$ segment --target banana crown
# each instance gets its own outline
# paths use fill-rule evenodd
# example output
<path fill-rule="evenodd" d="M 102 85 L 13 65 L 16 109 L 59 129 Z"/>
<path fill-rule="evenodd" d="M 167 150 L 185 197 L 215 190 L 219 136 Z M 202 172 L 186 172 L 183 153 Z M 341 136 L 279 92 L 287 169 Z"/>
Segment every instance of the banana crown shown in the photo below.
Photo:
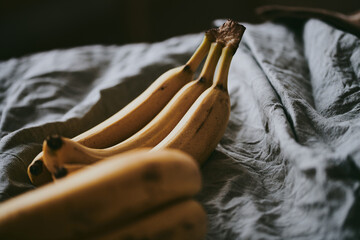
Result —
<path fill-rule="evenodd" d="M 217 37 L 216 41 L 220 42 L 225 45 L 223 46 L 228 46 L 233 49 L 235 53 L 242 38 L 244 32 L 246 28 L 242 25 L 235 21 L 229 19 L 219 28 Z"/>

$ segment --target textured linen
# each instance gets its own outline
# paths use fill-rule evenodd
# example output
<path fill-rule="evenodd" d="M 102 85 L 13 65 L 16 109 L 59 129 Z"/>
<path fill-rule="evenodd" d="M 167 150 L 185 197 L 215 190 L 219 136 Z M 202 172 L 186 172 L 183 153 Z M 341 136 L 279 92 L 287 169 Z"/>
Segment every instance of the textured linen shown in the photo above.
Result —
<path fill-rule="evenodd" d="M 208 239 L 360 239 L 360 40 L 355 36 L 338 30 L 318 20 L 307 20 L 301 29 L 278 23 L 267 23 L 256 25 L 244 24 L 247 28 L 238 50 L 233 59 L 229 75 L 229 88 L 232 110 L 227 130 L 216 150 L 202 168 L 203 178 L 203 189 L 196 197 L 203 205 L 208 215 Z M 185 63 L 202 40 L 203 33 L 174 37 L 162 42 L 151 44 L 135 44 L 119 46 L 90 46 L 45 52 L 6 61 L 0 63 L 1 110 L 0 129 L 0 197 L 2 201 L 34 188 L 27 177 L 26 167 L 41 149 L 41 143 L 47 135 L 55 133 L 68 137 L 72 137 L 110 116 L 138 95 L 158 76 L 168 69 Z"/>

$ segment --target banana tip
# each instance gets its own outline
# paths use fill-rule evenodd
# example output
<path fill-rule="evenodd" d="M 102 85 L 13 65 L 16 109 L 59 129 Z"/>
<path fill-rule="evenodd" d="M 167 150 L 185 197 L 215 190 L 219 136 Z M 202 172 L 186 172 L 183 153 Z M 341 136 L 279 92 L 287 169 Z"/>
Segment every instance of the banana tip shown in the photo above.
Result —
<path fill-rule="evenodd" d="M 34 162 L 29 168 L 30 173 L 35 176 L 37 176 L 42 172 L 43 168 L 43 161 L 39 160 L 38 160 Z"/>
<path fill-rule="evenodd" d="M 60 168 L 54 173 L 54 177 L 57 179 L 61 178 L 66 176 L 68 172 L 66 168 L 62 167 Z"/>
<path fill-rule="evenodd" d="M 46 138 L 46 143 L 48 147 L 52 150 L 56 150 L 60 148 L 61 148 L 61 147 L 63 143 L 63 142 L 60 136 L 55 134 L 53 135 L 51 135 Z"/>

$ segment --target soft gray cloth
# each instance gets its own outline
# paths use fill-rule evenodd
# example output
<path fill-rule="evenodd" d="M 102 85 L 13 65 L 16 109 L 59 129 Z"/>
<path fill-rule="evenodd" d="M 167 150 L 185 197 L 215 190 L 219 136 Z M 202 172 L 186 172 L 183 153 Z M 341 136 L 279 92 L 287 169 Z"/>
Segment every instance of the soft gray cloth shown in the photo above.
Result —
<path fill-rule="evenodd" d="M 308 20 L 301 29 L 296 29 L 282 24 L 268 23 L 257 25 L 244 24 L 247 28 L 239 48 L 233 59 L 229 76 L 229 90 L 231 97 L 232 111 L 227 130 L 216 150 L 203 167 L 203 189 L 197 198 L 203 205 L 209 218 L 207 239 L 360 239 L 360 40 L 353 35 L 345 33 L 317 20 Z M 41 143 L 47 135 L 54 133 L 72 137 L 111 115 L 140 93 L 160 74 L 170 68 L 184 63 L 202 40 L 203 33 L 177 37 L 154 44 L 136 44 L 120 46 L 92 46 L 41 53 L 0 63 L 1 99 L 1 130 L 0 194 L 2 201 L 32 188 L 26 174 L 26 168 L 35 155 L 41 150 Z"/>

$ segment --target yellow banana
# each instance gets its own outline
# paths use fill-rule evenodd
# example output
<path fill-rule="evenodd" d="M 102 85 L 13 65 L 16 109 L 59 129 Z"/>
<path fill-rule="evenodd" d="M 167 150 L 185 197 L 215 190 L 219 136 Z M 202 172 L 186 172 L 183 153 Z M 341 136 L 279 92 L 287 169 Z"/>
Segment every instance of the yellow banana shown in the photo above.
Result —
<path fill-rule="evenodd" d="M 139 130 L 143 127 L 160 112 L 163 108 L 178 91 L 182 87 L 189 82 L 193 80 L 194 73 L 201 63 L 203 59 L 208 53 L 211 44 L 215 39 L 217 33 L 217 29 L 211 29 L 206 32 L 202 42 L 193 55 L 185 65 L 172 69 L 163 74 L 140 95 L 125 107 L 111 117 L 87 131 L 73 138 L 73 140 L 89 147 L 102 148 L 111 146 L 127 138 Z M 51 175 L 44 166 L 43 161 L 43 154 L 41 151 L 33 160 L 28 167 L 28 175 L 33 184 L 38 186 L 51 181 Z"/>
<path fill-rule="evenodd" d="M 105 231 L 100 231 L 96 234 L 88 237 L 85 239 L 94 240 L 115 240 L 138 239 L 157 240 L 161 239 L 172 240 L 205 240 L 207 224 L 207 217 L 205 212 L 200 204 L 193 200 L 184 200 L 165 207 L 138 220 L 123 227 L 119 228 L 117 222 L 115 221 L 109 225 Z"/>
<path fill-rule="evenodd" d="M 185 85 L 153 120 L 138 132 L 126 140 L 114 146 L 104 149 L 100 149 L 90 148 L 69 139 L 61 137 L 51 136 L 44 142 L 43 153 L 43 157 L 45 165 L 49 170 L 55 168 L 49 165 L 56 164 L 58 169 L 60 164 L 89 164 L 109 156 L 133 149 L 137 147 L 153 147 L 161 141 L 176 125 L 202 92 L 208 88 L 212 84 L 214 72 L 221 53 L 222 44 L 218 43 L 213 43 L 199 78 Z"/>
<path fill-rule="evenodd" d="M 144 217 L 165 206 L 183 199 L 188 199 L 195 195 L 201 189 L 201 178 L 199 169 L 194 159 L 189 155 L 178 150 L 168 149 L 150 154 L 148 149 L 142 150 L 138 149 L 117 155 L 89 166 L 67 177 L 46 185 L 13 198 L 0 204 L 0 235 L 2 239 L 88 239 L 84 236 L 90 236 L 99 229 L 104 229 L 114 221 L 119 228 Z"/>
<path fill-rule="evenodd" d="M 157 145 L 150 151 L 156 151 L 161 149 L 170 148 L 179 149 L 188 153 L 196 159 L 201 164 L 208 158 L 224 134 L 228 121 L 230 113 L 230 100 L 227 88 L 228 74 L 233 55 L 235 54 L 245 28 L 241 25 L 235 22 L 227 22 L 227 25 L 222 26 L 220 33 L 220 40 L 224 41 L 225 47 L 223 48 L 219 63 L 218 71 L 215 77 L 213 85 L 203 93 L 195 102 L 174 129 Z"/>

